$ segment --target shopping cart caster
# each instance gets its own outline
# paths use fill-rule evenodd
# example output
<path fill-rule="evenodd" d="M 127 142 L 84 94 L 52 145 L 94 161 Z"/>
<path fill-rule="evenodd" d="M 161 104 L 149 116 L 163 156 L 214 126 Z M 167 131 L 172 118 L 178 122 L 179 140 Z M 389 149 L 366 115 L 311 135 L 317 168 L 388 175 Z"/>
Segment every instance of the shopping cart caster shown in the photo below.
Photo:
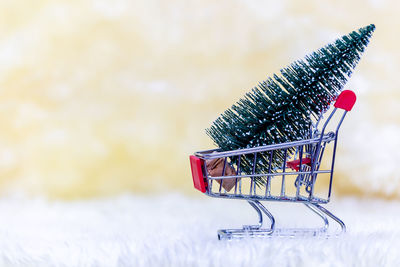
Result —
<path fill-rule="evenodd" d="M 228 239 L 228 240 L 236 238 L 253 237 L 270 236 L 274 232 L 275 228 L 275 220 L 271 213 L 257 200 L 247 200 L 248 203 L 254 208 L 258 215 L 259 220 L 258 224 L 254 225 L 245 225 L 240 229 L 228 229 L 218 230 L 218 240 L 224 239 Z M 264 222 L 263 218 L 263 214 L 269 218 L 270 222 L 270 228 L 263 228 Z"/>

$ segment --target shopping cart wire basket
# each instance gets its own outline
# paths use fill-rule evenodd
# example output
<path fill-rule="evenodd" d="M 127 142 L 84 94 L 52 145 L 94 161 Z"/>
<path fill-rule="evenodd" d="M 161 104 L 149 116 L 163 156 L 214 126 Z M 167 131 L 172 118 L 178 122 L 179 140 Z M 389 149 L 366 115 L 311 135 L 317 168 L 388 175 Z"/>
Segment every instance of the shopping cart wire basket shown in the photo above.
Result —
<path fill-rule="evenodd" d="M 228 229 L 218 230 L 218 239 L 224 239 L 241 238 L 246 236 L 255 237 L 313 235 L 330 235 L 329 226 L 330 219 L 338 224 L 340 231 L 335 231 L 334 236 L 346 232 L 346 226 L 340 219 L 321 205 L 329 202 L 331 196 L 334 166 L 339 129 L 348 111 L 352 109 L 356 101 L 356 95 L 351 90 L 344 90 L 338 97 L 331 112 L 324 122 L 322 116 L 312 125 L 308 138 L 303 140 L 228 151 L 222 151 L 218 149 L 199 151 L 190 156 L 190 162 L 194 187 L 210 197 L 245 200 L 256 210 L 259 219 L 257 225 L 245 225 L 239 229 Z M 281 229 L 275 228 L 275 218 L 270 212 L 260 201 L 272 201 L 302 203 L 323 221 L 323 226 L 318 228 L 301 228 Z M 208 173 L 208 164 L 216 159 L 223 160 L 223 166 L 221 174 L 217 176 Z M 333 131 L 327 132 L 327 127 L 329 123 L 333 124 L 333 118 L 339 108 L 344 111 L 337 121 L 337 124 Z M 283 156 L 282 167 L 271 167 L 274 157 L 279 155 Z M 267 166 L 260 167 L 261 162 L 256 159 L 262 156 L 269 159 Z M 249 170 L 249 158 L 251 173 L 242 171 L 244 160 Z M 228 190 L 223 185 L 226 178 L 232 185 Z M 331 161 L 326 164 L 321 164 L 323 156 Z M 265 227 L 264 220 L 265 215 L 271 222 Z M 232 172 L 227 176 L 227 168 Z M 264 182 L 260 183 L 258 179 L 263 179 Z M 322 124 L 321 130 L 318 125 Z M 258 169 L 263 169 L 259 173 Z"/>

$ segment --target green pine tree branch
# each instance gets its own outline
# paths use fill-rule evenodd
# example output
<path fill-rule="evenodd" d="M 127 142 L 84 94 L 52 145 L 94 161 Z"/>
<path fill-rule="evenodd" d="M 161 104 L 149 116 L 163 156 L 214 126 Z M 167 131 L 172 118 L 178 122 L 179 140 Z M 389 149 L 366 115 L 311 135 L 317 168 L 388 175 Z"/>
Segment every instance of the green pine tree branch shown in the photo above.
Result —
<path fill-rule="evenodd" d="M 376 26 L 372 24 L 346 35 L 308 55 L 302 60 L 295 61 L 287 67 L 280 70 L 280 76 L 275 74 L 266 80 L 261 82 L 235 104 L 220 115 L 206 131 L 215 144 L 224 151 L 294 141 L 307 138 L 313 118 L 317 118 L 327 110 L 333 100 L 340 92 L 355 68 L 371 37 Z M 248 174 L 252 172 L 253 158 L 252 154 L 241 158 L 241 172 Z M 257 162 L 257 173 L 269 171 L 265 169 L 269 162 L 269 155 L 259 154 Z M 273 168 L 281 166 L 284 159 L 283 152 L 276 152 L 271 163 Z M 262 178 L 257 181 L 258 185 L 264 182 Z M 230 158 L 234 165 L 238 159 Z M 289 156 L 295 151 L 288 151 Z"/>

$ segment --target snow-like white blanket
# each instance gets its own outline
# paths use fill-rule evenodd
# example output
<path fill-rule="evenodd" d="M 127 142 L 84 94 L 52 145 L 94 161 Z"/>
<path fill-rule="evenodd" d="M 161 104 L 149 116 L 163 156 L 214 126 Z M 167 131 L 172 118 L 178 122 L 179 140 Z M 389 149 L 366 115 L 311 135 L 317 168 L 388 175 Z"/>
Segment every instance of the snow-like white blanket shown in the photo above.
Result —
<path fill-rule="evenodd" d="M 180 195 L 148 196 L 125 195 L 120 197 L 87 201 L 57 202 L 40 199 L 26 199 L 6 198 L 0 199 L 0 266 L 400 266 L 400 202 L 352 198 L 334 199 L 326 207 L 347 223 L 348 232 L 338 238 L 287 238 L 245 239 L 234 241 L 218 241 L 216 229 L 238 227 L 244 224 L 256 223 L 257 218 L 255 213 L 245 201 L 214 199 L 203 196 L 195 198 Z M 300 204 L 274 203 L 266 202 L 266 206 L 270 208 L 277 220 L 277 227 L 318 226 L 322 223 Z"/>

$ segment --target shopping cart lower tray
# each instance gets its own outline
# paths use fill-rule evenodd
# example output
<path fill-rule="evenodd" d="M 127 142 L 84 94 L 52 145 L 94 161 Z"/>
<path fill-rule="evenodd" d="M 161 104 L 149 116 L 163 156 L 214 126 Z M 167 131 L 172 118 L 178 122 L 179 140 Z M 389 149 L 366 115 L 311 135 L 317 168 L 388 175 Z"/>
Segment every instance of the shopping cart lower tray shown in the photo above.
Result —
<path fill-rule="evenodd" d="M 339 129 L 346 115 L 352 108 L 356 100 L 355 94 L 349 90 L 345 90 L 339 96 L 334 104 L 334 108 L 323 124 L 322 129 L 318 129 L 320 118 L 310 130 L 309 138 L 297 141 L 229 151 L 223 151 L 216 149 L 197 152 L 190 156 L 190 162 L 194 187 L 210 197 L 246 200 L 257 212 L 259 220 L 257 225 L 246 225 L 239 229 L 226 229 L 218 231 L 218 239 L 224 239 L 239 238 L 247 236 L 252 237 L 288 236 L 309 235 L 315 236 L 320 235 L 326 236 L 332 234 L 329 230 L 329 221 L 331 220 L 337 223 L 340 231 L 333 232 L 334 236 L 346 231 L 345 223 L 321 205 L 329 202 L 331 196 L 334 166 Z M 323 226 L 318 228 L 279 229 L 275 227 L 275 218 L 260 201 L 272 201 L 301 203 L 323 220 Z M 334 115 L 338 109 L 344 110 L 334 130 L 325 134 L 328 125 L 331 121 Z M 209 173 L 210 165 L 220 163 L 220 173 L 217 175 Z M 274 157 L 280 157 L 282 163 L 281 166 L 273 166 Z M 264 227 L 264 216 L 269 219 L 270 223 Z M 321 164 L 323 158 L 331 160 L 327 163 Z M 260 161 L 261 156 L 264 160 Z"/>

